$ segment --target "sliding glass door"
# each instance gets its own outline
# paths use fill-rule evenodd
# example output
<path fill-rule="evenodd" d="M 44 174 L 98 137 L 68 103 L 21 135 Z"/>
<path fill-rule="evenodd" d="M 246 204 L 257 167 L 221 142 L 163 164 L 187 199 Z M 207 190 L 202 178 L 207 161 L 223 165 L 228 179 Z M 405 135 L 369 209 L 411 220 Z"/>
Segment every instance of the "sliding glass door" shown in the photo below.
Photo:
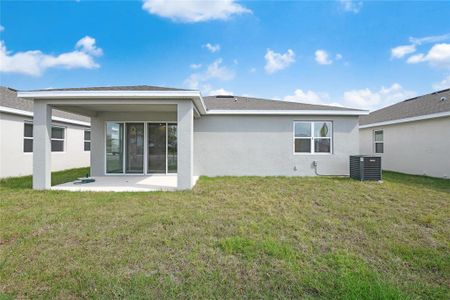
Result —
<path fill-rule="evenodd" d="M 177 173 L 177 125 L 175 124 L 168 124 L 167 131 L 167 172 L 170 173 Z"/>
<path fill-rule="evenodd" d="M 123 161 L 124 139 L 124 124 L 118 123 L 108 122 L 106 130 L 106 173 L 115 174 L 119 174 L 123 173 Z"/>
<path fill-rule="evenodd" d="M 167 130 L 166 123 L 148 123 L 148 162 L 147 173 L 166 173 L 166 128 Z"/>
<path fill-rule="evenodd" d="M 177 125 L 174 123 L 160 122 L 162 123 L 148 122 L 107 122 L 106 131 L 106 174 L 158 174 L 177 173 Z"/>
<path fill-rule="evenodd" d="M 140 174 L 144 173 L 144 123 L 126 123 L 126 173 L 131 174 L 136 173 Z"/>

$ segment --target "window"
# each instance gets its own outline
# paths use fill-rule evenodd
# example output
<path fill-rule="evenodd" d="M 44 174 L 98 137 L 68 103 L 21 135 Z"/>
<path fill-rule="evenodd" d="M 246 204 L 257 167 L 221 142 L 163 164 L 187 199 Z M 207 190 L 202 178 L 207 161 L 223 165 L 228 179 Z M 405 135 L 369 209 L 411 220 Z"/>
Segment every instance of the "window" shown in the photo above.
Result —
<path fill-rule="evenodd" d="M 54 152 L 63 152 L 64 150 L 65 129 L 66 128 L 61 127 L 57 127 L 53 126 L 51 130 L 51 151 Z"/>
<path fill-rule="evenodd" d="M 375 153 L 380 153 L 380 154 L 384 153 L 384 134 L 383 130 L 375 130 L 374 133 L 374 149 Z"/>
<path fill-rule="evenodd" d="M 24 123 L 24 142 L 23 151 L 26 152 L 33 152 L 33 124 L 29 123 Z"/>
<path fill-rule="evenodd" d="M 112 173 L 110 174 L 119 173 L 123 173 L 124 169 L 123 163 L 124 145 L 124 123 L 118 123 L 108 122 L 106 130 L 106 173 Z"/>
<path fill-rule="evenodd" d="M 168 124 L 167 131 L 167 138 L 168 136 L 167 143 L 167 172 L 170 173 L 177 173 L 177 124 Z"/>
<path fill-rule="evenodd" d="M 84 133 L 84 151 L 90 151 L 91 143 L 91 131 L 89 130 L 85 130 Z"/>
<path fill-rule="evenodd" d="M 320 153 L 332 153 L 332 122 L 324 121 L 316 121 L 314 122 L 294 122 L 294 153 L 298 154 L 307 153 L 317 154 Z"/>
<path fill-rule="evenodd" d="M 60 127 L 52 126 L 51 131 L 51 152 L 64 152 L 65 129 L 64 127 Z M 33 152 L 33 124 L 26 122 L 24 124 L 24 152 Z"/>

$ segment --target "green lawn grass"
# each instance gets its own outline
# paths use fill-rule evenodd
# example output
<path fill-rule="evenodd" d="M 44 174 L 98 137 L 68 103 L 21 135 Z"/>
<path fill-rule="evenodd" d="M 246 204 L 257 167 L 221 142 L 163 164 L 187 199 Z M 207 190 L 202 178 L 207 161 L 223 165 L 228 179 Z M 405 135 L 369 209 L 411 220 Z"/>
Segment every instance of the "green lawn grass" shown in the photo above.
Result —
<path fill-rule="evenodd" d="M 439 298 L 450 299 L 450 181 L 385 172 L 382 183 L 357 181 L 341 178 L 231 177 L 208 178 L 202 176 L 193 191 L 141 193 L 78 193 L 58 191 L 31 191 L 31 177 L 0 180 L 0 298 L 296 298 L 393 299 Z M 86 168 L 53 173 L 53 184 L 65 182 L 86 174 Z"/>

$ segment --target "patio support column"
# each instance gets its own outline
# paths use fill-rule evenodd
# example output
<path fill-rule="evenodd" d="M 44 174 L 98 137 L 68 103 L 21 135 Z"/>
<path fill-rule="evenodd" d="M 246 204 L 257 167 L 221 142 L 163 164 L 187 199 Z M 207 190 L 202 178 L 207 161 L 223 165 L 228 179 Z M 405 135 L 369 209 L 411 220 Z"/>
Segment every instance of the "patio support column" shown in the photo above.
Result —
<path fill-rule="evenodd" d="M 33 107 L 34 116 L 33 119 L 33 189 L 41 190 L 50 189 L 51 185 L 51 128 L 52 108 L 44 101 L 35 100 Z"/>
<path fill-rule="evenodd" d="M 194 114 L 193 103 L 190 101 L 182 101 L 177 106 L 177 143 L 178 147 L 177 152 L 177 170 L 178 168 L 177 188 L 181 190 L 186 189 L 191 189 L 193 186 L 193 130 Z"/>

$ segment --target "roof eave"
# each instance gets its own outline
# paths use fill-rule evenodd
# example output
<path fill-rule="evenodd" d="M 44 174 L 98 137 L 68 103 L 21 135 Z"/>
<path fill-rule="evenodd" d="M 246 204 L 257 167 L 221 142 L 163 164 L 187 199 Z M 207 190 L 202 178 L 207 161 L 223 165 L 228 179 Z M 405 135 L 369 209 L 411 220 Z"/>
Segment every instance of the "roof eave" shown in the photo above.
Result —
<path fill-rule="evenodd" d="M 201 93 L 198 91 L 22 91 L 17 93 L 18 97 L 31 100 L 38 99 L 109 99 L 132 98 L 134 99 L 139 98 L 155 99 L 160 98 L 183 99 L 192 99 L 198 111 L 202 114 L 206 114 L 206 108 Z"/>
<path fill-rule="evenodd" d="M 206 114 L 209 115 L 342 115 L 351 116 L 368 115 L 370 111 L 348 110 L 207 110 Z"/>
<path fill-rule="evenodd" d="M 445 117 L 449 117 L 450 115 L 450 111 L 445 111 L 447 112 L 442 112 L 436 113 L 417 116 L 398 119 L 385 121 L 377 122 L 361 125 L 358 127 L 361 129 L 376 127 L 383 126 L 398 124 L 403 123 L 418 121 L 430 119 Z"/>

